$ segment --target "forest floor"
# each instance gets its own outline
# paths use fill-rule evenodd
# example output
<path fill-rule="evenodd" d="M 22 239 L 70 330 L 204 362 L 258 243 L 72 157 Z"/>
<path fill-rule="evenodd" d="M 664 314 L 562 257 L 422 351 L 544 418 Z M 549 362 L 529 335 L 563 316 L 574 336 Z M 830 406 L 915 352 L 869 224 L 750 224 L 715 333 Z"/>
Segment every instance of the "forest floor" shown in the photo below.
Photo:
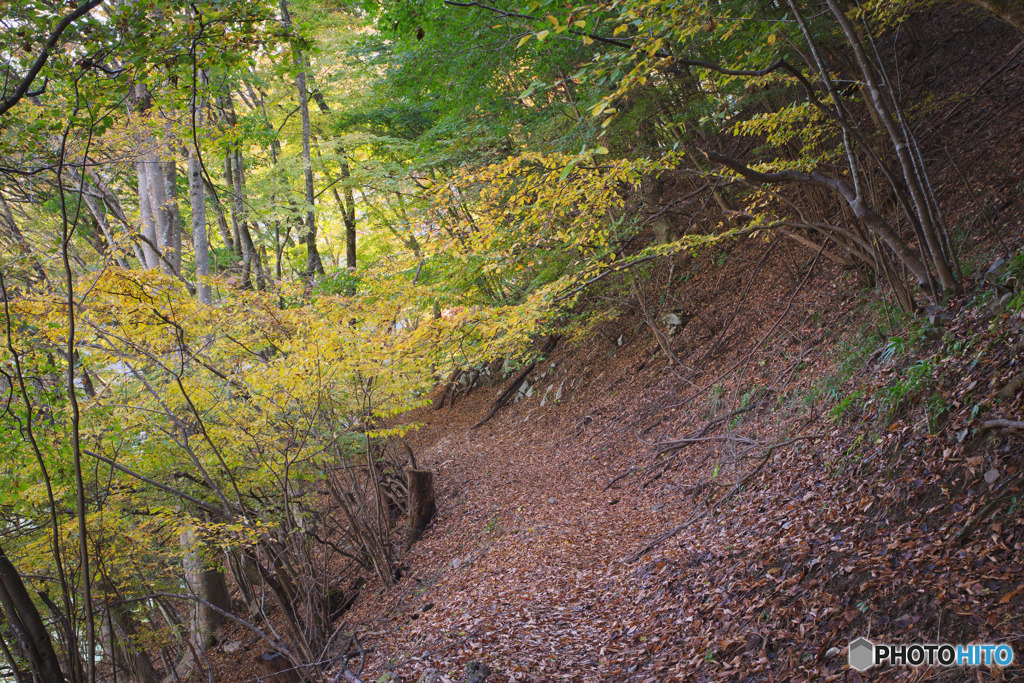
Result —
<path fill-rule="evenodd" d="M 421 465 L 437 472 L 439 518 L 406 558 L 400 587 L 366 594 L 348 621 L 364 625 L 375 652 L 366 669 L 411 682 L 426 667 L 437 667 L 455 679 L 466 662 L 485 661 L 501 680 L 858 680 L 846 664 L 846 643 L 861 635 L 901 642 L 1011 641 L 1021 651 L 1024 575 L 1020 560 L 1020 439 L 979 429 L 985 418 L 1021 415 L 1019 397 L 999 401 L 994 395 L 1019 373 L 1020 316 L 991 330 L 984 283 L 949 307 L 957 313 L 945 331 L 883 360 L 886 336 L 875 333 L 880 320 L 848 294 L 855 280 L 801 247 L 781 250 L 757 266 L 761 247 L 749 242 L 690 263 L 692 276 L 672 279 L 666 309 L 685 301 L 697 315 L 672 344 L 685 367 L 671 368 L 634 306 L 577 342 L 566 341 L 535 370 L 535 393 L 474 430 L 501 388 L 480 388 L 450 408 L 422 410 L 411 418 L 423 426 L 410 438 Z M 881 404 L 895 392 L 907 393 L 902 412 L 889 424 Z M 666 456 L 656 444 L 688 436 L 698 438 Z M 944 411 L 929 424 L 927 397 L 942 396 Z M 956 535 L 981 514 L 979 527 L 962 545 Z M 679 526 L 679 533 L 637 556 L 653 539 Z M 882 677 L 916 677 L 909 669 L 893 669 Z M 1004 507 L 982 512 L 1009 489 Z M 852 358 L 859 371 L 837 375 Z M 755 472 L 740 492 L 731 484 Z M 766 447 L 805 436 L 772 452 Z M 922 678 L 941 678 L 941 673 L 918 671 Z"/>
<path fill-rule="evenodd" d="M 982 434 L 978 426 L 996 404 L 1003 415 L 1020 415 L 1019 400 L 997 404 L 992 396 L 1018 373 L 1019 332 L 985 335 L 986 312 L 964 308 L 941 339 L 924 342 L 913 356 L 882 363 L 877 356 L 844 383 L 844 392 L 862 392 L 872 383 L 884 389 L 925 359 L 934 365 L 928 395 L 946 395 L 949 405 L 938 434 L 931 434 L 924 410 L 912 407 L 881 431 L 878 411 L 866 405 L 855 420 L 821 414 L 806 400 L 834 374 L 836 362 L 851 353 L 844 329 L 861 338 L 873 322 L 845 296 L 844 276 L 817 263 L 817 274 L 773 278 L 792 259 L 800 275 L 813 253 L 780 252 L 759 276 L 746 258 L 759 252 L 741 245 L 728 254 L 717 275 L 687 281 L 687 301 L 732 296 L 755 280 L 722 350 L 696 373 L 715 386 L 702 393 L 684 380 L 686 369 L 672 369 L 638 316 L 625 315 L 577 344 L 565 343 L 539 368 L 535 394 L 473 430 L 499 390 L 479 389 L 449 408 L 414 415 L 422 426 L 410 440 L 420 463 L 437 473 L 439 516 L 406 558 L 399 588 L 369 590 L 347 620 L 363 627 L 374 650 L 366 671 L 412 682 L 430 666 L 457 680 L 468 661 L 484 661 L 495 670 L 494 680 L 860 680 L 846 665 L 846 643 L 861 635 L 896 642 L 1010 642 L 1022 653 L 1024 582 L 1020 512 L 1021 441 L 1010 433 Z M 729 371 L 786 312 L 800 311 L 743 372 Z M 946 679 L 938 670 L 891 669 L 870 678 Z M 652 444 L 688 436 L 703 438 L 666 457 Z M 956 535 L 980 513 L 983 523 L 961 546 Z M 972 339 L 973 354 L 952 353 L 950 340 Z M 679 533 L 637 556 L 652 540 L 679 526 Z M 1014 497 L 998 509 L 981 512 L 1008 489 Z M 994 673 L 995 680 L 1020 676 L 1020 667 Z M 691 341 L 712 336 L 694 321 Z M 765 446 L 812 435 L 768 453 Z M 731 484 L 756 471 L 740 492 Z M 686 338 L 674 343 L 686 364 Z M 691 357 L 705 356 L 706 346 L 693 344 Z M 984 360 L 967 367 L 980 350 Z M 549 402 L 560 386 L 563 399 Z M 964 680 L 958 669 L 947 680 Z"/>
<path fill-rule="evenodd" d="M 920 319 L 896 319 L 858 296 L 864 282 L 802 245 L 787 242 L 767 250 L 754 238 L 680 260 L 650 275 L 644 305 L 628 288 L 605 292 L 608 320 L 557 347 L 533 372 L 534 393 L 474 429 L 507 382 L 487 385 L 459 398 L 452 407 L 423 409 L 405 418 L 422 426 L 407 438 L 421 466 L 435 471 L 439 513 L 422 539 L 401 558 L 402 578 L 396 587 L 369 580 L 343 627 L 359 632 L 368 653 L 362 680 L 416 681 L 426 668 L 438 668 L 449 681 L 461 681 L 467 662 L 483 661 L 495 671 L 490 681 L 700 681 L 1019 680 L 1024 669 L 889 668 L 858 674 L 846 665 L 846 644 L 861 635 L 878 642 L 1006 642 L 1024 658 L 1023 431 L 989 424 L 994 419 L 1020 420 L 1024 317 L 993 308 L 1008 279 L 974 281 L 946 307 L 950 320 L 937 331 Z M 942 27 L 948 40 L 931 60 L 946 69 L 922 76 L 939 106 L 926 120 L 932 139 L 971 141 L 970 145 L 929 150 L 948 221 L 992 238 L 959 243 L 976 273 L 983 274 L 996 254 L 1020 249 L 1024 211 L 1024 66 L 1012 35 L 966 23 Z M 680 309 L 695 316 L 670 342 L 682 365 L 671 366 L 641 314 L 644 307 L 665 311 Z M 910 51 L 923 27 L 909 22 L 898 50 Z M 974 105 L 969 121 L 954 105 L 967 91 Z M 961 172 L 978 184 L 965 187 Z"/>

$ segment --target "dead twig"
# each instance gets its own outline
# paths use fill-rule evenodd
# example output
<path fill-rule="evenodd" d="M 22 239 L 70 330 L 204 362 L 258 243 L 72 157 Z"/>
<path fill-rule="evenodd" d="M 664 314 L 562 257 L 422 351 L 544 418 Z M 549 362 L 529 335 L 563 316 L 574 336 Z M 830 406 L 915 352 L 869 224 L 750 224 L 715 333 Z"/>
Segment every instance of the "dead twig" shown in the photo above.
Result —
<path fill-rule="evenodd" d="M 526 378 L 533 370 L 539 361 L 539 357 L 517 374 L 509 386 L 498 398 L 493 404 L 487 415 L 472 427 L 474 430 L 480 427 L 490 420 L 493 416 L 513 398 Z M 559 341 L 560 337 L 556 335 L 550 335 L 539 352 L 540 356 L 550 353 L 555 347 Z"/>
<path fill-rule="evenodd" d="M 735 483 L 729 493 L 719 500 L 714 506 L 721 507 L 739 492 L 745 484 L 762 470 L 770 459 L 774 451 L 800 441 L 822 438 L 824 434 L 813 434 L 800 436 L 767 446 L 765 454 L 760 463 Z M 707 507 L 693 514 L 681 524 L 663 533 L 630 556 L 629 562 L 635 562 L 659 545 L 673 537 L 695 522 L 712 512 L 715 507 Z"/>
<path fill-rule="evenodd" d="M 1004 419 L 1000 418 L 986 421 L 982 423 L 981 428 L 982 431 L 986 431 L 998 429 L 1009 430 L 1024 429 L 1024 421 Z"/>

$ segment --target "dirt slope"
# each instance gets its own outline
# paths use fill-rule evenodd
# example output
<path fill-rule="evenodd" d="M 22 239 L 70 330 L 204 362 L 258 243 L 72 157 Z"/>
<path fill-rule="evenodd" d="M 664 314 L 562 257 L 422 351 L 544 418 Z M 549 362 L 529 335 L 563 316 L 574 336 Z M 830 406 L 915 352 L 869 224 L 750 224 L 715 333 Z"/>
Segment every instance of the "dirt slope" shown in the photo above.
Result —
<path fill-rule="evenodd" d="M 423 425 L 410 439 L 419 462 L 437 473 L 439 513 L 435 523 L 405 558 L 400 585 L 386 589 L 371 580 L 344 622 L 371 649 L 363 678 L 414 682 L 427 667 L 437 667 L 455 682 L 468 661 L 489 663 L 496 681 L 695 681 L 1022 680 L 1024 671 L 886 669 L 862 676 L 846 667 L 845 644 L 859 635 L 896 642 L 1008 642 L 1024 657 L 1024 532 L 1020 524 L 1022 433 L 982 428 L 985 419 L 1024 416 L 1021 392 L 1000 399 L 996 394 L 1021 372 L 1023 319 L 1004 315 L 993 328 L 988 285 L 974 286 L 948 306 L 953 319 L 940 338 L 919 340 L 889 361 L 863 341 L 881 323 L 856 303 L 863 283 L 800 245 L 781 242 L 765 256 L 764 243 L 750 240 L 654 272 L 647 304 L 695 315 L 671 344 L 684 366 L 670 367 L 628 293 L 606 293 L 622 314 L 576 340 L 565 340 L 535 372 L 534 396 L 501 411 L 481 429 L 472 429 L 504 386 L 480 388 L 448 409 L 421 411 L 407 418 Z M 957 242 L 985 270 L 993 252 L 1020 248 L 1024 210 L 1024 66 L 1018 36 L 998 23 L 944 11 L 913 18 L 891 42 L 908 82 L 925 83 L 926 90 L 904 94 L 916 102 L 929 95 L 935 107 L 920 127 L 947 219 L 973 237 Z M 689 436 L 698 439 L 667 456 L 655 443 Z M 827 382 L 851 356 L 860 358 L 854 372 Z M 892 421 L 881 404 L 904 389 Z M 680 531 L 637 557 L 637 552 L 673 528 Z M 957 107 L 965 92 L 973 107 Z"/>
<path fill-rule="evenodd" d="M 396 680 L 414 681 L 426 667 L 437 667 L 455 679 L 468 661 L 485 661 L 496 671 L 495 680 L 858 680 L 845 664 L 845 643 L 863 634 L 899 642 L 989 640 L 1019 642 L 1022 570 L 1018 560 L 1022 536 L 1014 515 L 961 548 L 953 537 L 989 497 L 979 473 L 997 467 L 1005 481 L 1020 471 L 1019 442 L 1000 438 L 995 445 L 952 441 L 962 423 L 951 417 L 941 438 L 930 436 L 913 410 L 873 444 L 862 439 L 870 423 L 840 424 L 819 414 L 801 399 L 830 370 L 832 357 L 845 353 L 837 331 L 866 325 L 849 301 L 852 278 L 818 262 L 807 275 L 813 254 L 798 246 L 780 250 L 756 270 L 760 245 L 745 242 L 725 255 L 705 254 L 693 276 L 668 291 L 703 312 L 708 326 L 691 323 L 673 343 L 684 364 L 706 356 L 708 341 L 722 344 L 700 369 L 671 368 L 635 312 L 607 325 L 579 343 L 564 343 L 540 368 L 534 395 L 472 430 L 501 388 L 479 389 L 450 409 L 422 411 L 412 418 L 424 425 L 411 440 L 421 462 L 438 472 L 439 519 L 410 554 L 400 589 L 366 594 L 348 622 L 368 628 L 374 652 L 367 671 L 392 671 Z M 657 458 L 653 441 L 698 434 L 702 438 L 671 459 Z M 965 311 L 946 339 L 978 335 L 984 321 Z M 685 529 L 637 559 L 636 551 L 679 524 Z M 1005 362 L 1013 336 L 990 348 L 993 367 Z M 963 367 L 950 375 L 992 380 L 991 370 Z M 547 388 L 563 385 L 563 401 L 539 405 Z M 733 482 L 764 466 L 720 508 Z M 769 331 L 772 336 L 752 361 L 734 369 Z M 867 382 L 889 372 L 876 364 L 860 374 Z M 764 461 L 765 445 L 812 436 L 777 449 Z M 894 669 L 872 679 L 914 677 L 910 670 Z M 720 334 L 735 305 L 741 310 L 724 336 Z M 751 409 L 726 421 L 714 419 L 744 406 Z M 704 384 L 716 387 L 688 400 Z M 946 347 L 937 341 L 922 354 Z"/>

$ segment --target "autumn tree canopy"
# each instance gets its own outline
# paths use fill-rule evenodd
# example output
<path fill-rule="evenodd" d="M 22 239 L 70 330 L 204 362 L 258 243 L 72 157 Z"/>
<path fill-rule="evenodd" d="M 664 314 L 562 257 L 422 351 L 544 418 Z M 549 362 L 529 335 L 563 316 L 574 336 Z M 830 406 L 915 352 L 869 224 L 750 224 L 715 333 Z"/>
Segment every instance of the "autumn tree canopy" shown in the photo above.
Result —
<path fill-rule="evenodd" d="M 874 295 L 911 313 L 961 288 L 960 245 L 939 208 L 912 111 L 902 97 L 878 37 L 897 29 L 920 3 L 603 0 L 596 2 L 372 2 L 262 1 L 6 0 L 0 32 L 0 286 L 2 293 L 0 464 L 3 473 L 0 590 L 6 667 L 23 680 L 92 682 L 113 667 L 138 682 L 190 671 L 226 619 L 249 628 L 311 681 L 343 644 L 333 625 L 339 567 L 359 566 L 386 583 L 394 581 L 409 461 L 395 418 L 432 401 L 431 392 L 462 372 L 495 366 L 510 374 L 534 361 L 545 339 L 583 336 L 606 312 L 593 292 L 621 289 L 646 268 L 732 240 L 797 241 L 857 274 Z M 1019 2 L 979 3 L 1019 26 Z M 228 581 L 244 594 L 244 611 L 226 599 Z"/>

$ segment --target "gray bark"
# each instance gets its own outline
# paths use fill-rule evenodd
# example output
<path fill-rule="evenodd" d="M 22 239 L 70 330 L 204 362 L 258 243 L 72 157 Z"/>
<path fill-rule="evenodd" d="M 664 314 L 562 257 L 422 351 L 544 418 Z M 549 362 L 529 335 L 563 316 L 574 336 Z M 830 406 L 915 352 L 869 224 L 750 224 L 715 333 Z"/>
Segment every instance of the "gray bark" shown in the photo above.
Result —
<path fill-rule="evenodd" d="M 136 163 L 140 217 L 143 242 L 142 248 L 144 257 L 144 266 L 148 269 L 155 269 L 159 267 L 160 261 L 156 249 L 157 241 L 157 226 L 151 202 L 150 183 L 150 175 L 147 170 L 148 161 L 144 158 Z"/>
<path fill-rule="evenodd" d="M 190 201 L 192 220 L 192 236 L 194 248 L 196 269 L 196 284 L 198 300 L 204 304 L 212 304 L 212 293 L 211 286 L 201 281 L 209 276 L 210 268 L 209 246 L 206 223 L 206 215 L 205 194 L 200 161 L 197 151 L 194 147 L 190 152 L 188 165 Z"/>
<path fill-rule="evenodd" d="M 915 208 L 916 217 L 924 236 L 929 257 L 935 267 L 943 290 L 952 291 L 957 288 L 956 279 L 943 253 L 942 241 L 939 232 L 942 226 L 937 226 L 933 220 L 932 207 L 922 186 L 922 178 L 926 173 L 913 156 L 909 136 L 902 130 L 893 114 L 898 104 L 893 100 L 885 82 L 880 82 L 871 61 L 865 52 L 860 37 L 836 0 L 827 0 L 827 4 L 843 30 L 866 83 L 869 96 L 869 102 L 880 118 L 897 154 L 906 184 Z"/>
<path fill-rule="evenodd" d="M 162 162 L 167 200 L 167 208 L 169 223 L 168 231 L 164 236 L 164 252 L 174 272 L 181 274 L 182 240 L 183 231 L 181 222 L 180 211 L 177 199 L 177 170 L 176 163 L 172 160 Z"/>
<path fill-rule="evenodd" d="M 204 602 L 226 612 L 231 612 L 231 604 L 225 577 L 222 570 L 207 563 L 207 551 L 195 538 L 193 533 L 186 531 L 181 534 L 180 542 L 185 553 L 184 562 L 185 579 L 191 593 L 202 600 L 196 601 L 192 617 L 191 630 L 195 646 L 200 650 L 205 650 L 217 642 L 227 618 L 218 610 L 207 606 Z"/>

